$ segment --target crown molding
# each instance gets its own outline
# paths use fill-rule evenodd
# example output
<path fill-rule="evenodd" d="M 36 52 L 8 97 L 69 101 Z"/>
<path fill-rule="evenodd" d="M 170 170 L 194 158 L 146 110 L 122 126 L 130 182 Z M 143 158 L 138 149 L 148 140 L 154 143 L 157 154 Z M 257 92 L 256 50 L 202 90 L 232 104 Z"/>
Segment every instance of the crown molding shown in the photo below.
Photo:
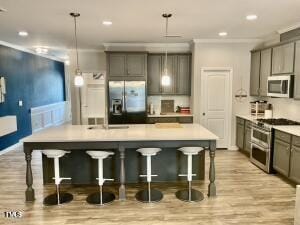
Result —
<path fill-rule="evenodd" d="M 260 39 L 193 39 L 192 42 L 195 43 L 254 43 L 261 42 L 264 40 Z"/>
<path fill-rule="evenodd" d="M 0 40 L 0 45 L 1 45 L 12 48 L 18 50 L 29 53 L 45 58 L 46 58 L 57 61 L 63 62 L 65 61 L 57 57 L 49 55 L 37 54 L 36 52 L 29 49 L 28 48 L 13 44 L 3 41 Z"/>
<path fill-rule="evenodd" d="M 173 47 L 190 47 L 190 43 L 186 43 L 187 42 L 183 43 L 103 43 L 103 45 L 105 48 L 112 47 L 145 47 L 152 48 L 150 47 L 157 48 L 165 48 L 167 46 L 168 48 Z"/>
<path fill-rule="evenodd" d="M 300 28 L 300 22 L 299 22 L 297 23 L 296 23 L 287 27 L 277 30 L 278 33 L 281 34 L 295 29 Z"/>

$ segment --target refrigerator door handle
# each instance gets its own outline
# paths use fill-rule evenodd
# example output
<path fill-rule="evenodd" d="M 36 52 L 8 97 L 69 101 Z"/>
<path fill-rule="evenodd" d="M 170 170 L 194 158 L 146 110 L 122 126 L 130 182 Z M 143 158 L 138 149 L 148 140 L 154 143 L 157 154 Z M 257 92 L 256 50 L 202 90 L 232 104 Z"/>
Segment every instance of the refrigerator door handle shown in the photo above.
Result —
<path fill-rule="evenodd" d="M 122 101 L 122 112 L 126 112 L 126 93 L 124 90 L 122 97 L 123 98 Z"/>

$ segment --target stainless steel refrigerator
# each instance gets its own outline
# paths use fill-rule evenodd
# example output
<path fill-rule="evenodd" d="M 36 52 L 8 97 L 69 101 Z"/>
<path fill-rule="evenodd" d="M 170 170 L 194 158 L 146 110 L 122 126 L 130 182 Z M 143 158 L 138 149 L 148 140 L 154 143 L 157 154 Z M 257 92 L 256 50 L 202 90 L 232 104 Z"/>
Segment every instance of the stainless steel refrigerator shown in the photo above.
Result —
<path fill-rule="evenodd" d="M 109 119 L 109 124 L 140 124 L 146 122 L 146 94 L 145 89 L 146 84 L 145 81 L 109 81 L 108 85 Z"/>

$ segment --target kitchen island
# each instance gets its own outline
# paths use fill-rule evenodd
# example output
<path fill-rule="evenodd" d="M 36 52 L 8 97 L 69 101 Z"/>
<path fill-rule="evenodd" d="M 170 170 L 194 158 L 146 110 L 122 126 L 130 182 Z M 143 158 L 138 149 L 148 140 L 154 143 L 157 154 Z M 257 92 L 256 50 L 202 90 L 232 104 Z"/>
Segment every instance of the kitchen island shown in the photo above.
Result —
<path fill-rule="evenodd" d="M 217 136 L 198 124 L 181 124 L 177 127 L 159 126 L 156 124 L 144 124 L 140 125 L 131 125 L 124 127 L 113 126 L 109 129 L 104 129 L 101 127 L 94 127 L 83 125 L 65 125 L 51 128 L 32 135 L 24 139 L 24 150 L 27 167 L 26 172 L 26 180 L 27 188 L 25 194 L 26 202 L 32 202 L 35 198 L 33 186 L 33 179 L 31 165 L 32 151 L 46 149 L 61 149 L 74 151 L 83 150 L 101 150 L 114 149 L 118 151 L 120 160 L 119 171 L 120 176 L 119 199 L 123 200 L 126 199 L 125 182 L 126 182 L 125 175 L 125 153 L 126 149 L 135 149 L 143 147 L 176 148 L 187 146 L 200 146 L 209 149 L 210 159 L 209 178 L 210 182 L 208 186 L 208 196 L 216 196 L 215 173 L 215 166 L 214 162 Z"/>

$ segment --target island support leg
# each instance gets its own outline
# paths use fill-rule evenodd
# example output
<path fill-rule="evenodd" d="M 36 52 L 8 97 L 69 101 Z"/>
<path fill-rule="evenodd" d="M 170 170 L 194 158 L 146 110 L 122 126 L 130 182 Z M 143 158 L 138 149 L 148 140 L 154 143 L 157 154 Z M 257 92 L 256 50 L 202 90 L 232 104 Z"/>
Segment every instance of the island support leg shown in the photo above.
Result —
<path fill-rule="evenodd" d="M 119 146 L 120 158 L 120 179 L 119 196 L 119 200 L 126 200 L 126 196 L 125 181 L 125 148 L 123 146 Z"/>
<path fill-rule="evenodd" d="M 216 148 L 216 141 L 210 141 L 209 153 L 210 157 L 210 164 L 209 177 L 210 183 L 208 187 L 208 195 L 209 197 L 213 197 L 216 196 L 216 186 L 214 182 L 215 182 L 215 161 L 214 163 Z"/>
<path fill-rule="evenodd" d="M 32 154 L 32 149 L 28 147 L 24 146 L 24 150 L 26 163 L 26 182 L 27 188 L 25 192 L 25 196 L 26 202 L 33 202 L 35 199 L 35 195 L 34 190 L 32 186 L 33 184 L 33 180 L 31 164 Z"/>

